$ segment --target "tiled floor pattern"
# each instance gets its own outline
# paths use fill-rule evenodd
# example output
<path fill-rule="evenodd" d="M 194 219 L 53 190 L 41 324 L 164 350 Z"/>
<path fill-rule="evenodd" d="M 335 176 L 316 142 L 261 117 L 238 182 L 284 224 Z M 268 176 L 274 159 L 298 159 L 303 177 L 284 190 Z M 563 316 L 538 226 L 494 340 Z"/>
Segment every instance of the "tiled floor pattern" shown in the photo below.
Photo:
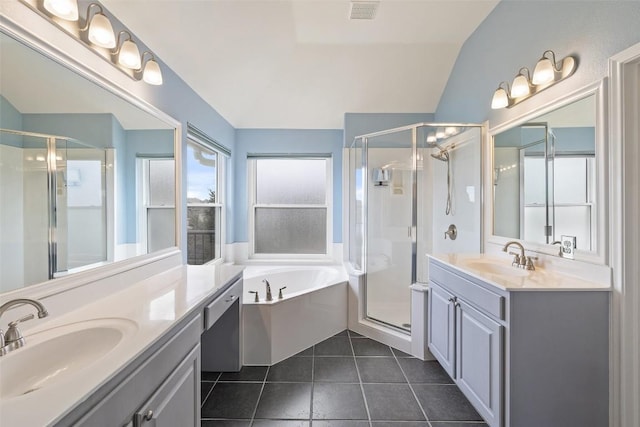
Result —
<path fill-rule="evenodd" d="M 361 336 L 351 331 L 343 332 L 271 367 L 243 367 L 239 373 L 202 373 L 202 427 L 383 427 L 487 427 L 478 414 L 436 361 L 424 362 L 376 341 Z"/>

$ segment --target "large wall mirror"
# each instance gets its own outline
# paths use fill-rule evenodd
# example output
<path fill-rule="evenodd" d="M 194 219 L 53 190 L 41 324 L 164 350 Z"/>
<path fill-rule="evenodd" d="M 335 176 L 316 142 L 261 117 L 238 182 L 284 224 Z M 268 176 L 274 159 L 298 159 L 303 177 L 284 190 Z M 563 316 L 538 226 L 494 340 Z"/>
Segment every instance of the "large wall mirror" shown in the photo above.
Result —
<path fill-rule="evenodd" d="M 176 246 L 176 221 L 175 164 L 176 124 L 142 109 L 78 74 L 5 32 L 0 31 L 0 209 L 0 292 L 5 292 L 114 262 Z"/>
<path fill-rule="evenodd" d="M 601 235 L 602 223 L 602 194 L 599 189 L 604 177 L 601 144 L 601 90 L 592 88 L 537 114 L 532 114 L 515 124 L 492 130 L 492 163 L 490 174 L 493 198 L 493 210 L 492 227 L 494 236 L 525 241 L 534 249 L 547 247 L 550 254 L 559 253 L 559 246 L 552 250 L 550 245 L 559 245 L 562 235 L 575 236 L 577 250 L 588 257 L 595 257 L 602 253 Z"/>

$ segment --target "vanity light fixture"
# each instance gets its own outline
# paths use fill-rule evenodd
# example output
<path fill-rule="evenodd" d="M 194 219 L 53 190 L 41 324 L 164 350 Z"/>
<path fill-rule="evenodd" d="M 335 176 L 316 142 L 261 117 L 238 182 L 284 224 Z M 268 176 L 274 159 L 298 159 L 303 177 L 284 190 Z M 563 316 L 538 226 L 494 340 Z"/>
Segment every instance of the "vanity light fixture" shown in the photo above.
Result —
<path fill-rule="evenodd" d="M 529 71 L 526 67 L 522 67 L 519 71 L 518 75 L 514 79 L 511 86 L 511 90 L 510 94 L 511 98 L 518 98 L 530 95 L 532 91 L 532 87 L 530 75 Z"/>
<path fill-rule="evenodd" d="M 510 90 L 508 84 L 502 82 L 494 93 L 491 105 L 491 109 L 509 108 L 559 82 L 570 76 L 575 72 L 577 65 L 575 58 L 571 56 L 567 56 L 557 63 L 554 51 L 546 50 L 536 65 L 532 77 L 528 69 L 524 67 L 520 69 L 518 75 L 514 78 L 512 86 Z M 506 89 L 502 86 L 506 84 Z"/>
<path fill-rule="evenodd" d="M 163 85 L 163 79 L 160 66 L 153 53 L 147 50 L 142 56 L 131 32 L 121 25 L 113 16 L 109 17 L 108 10 L 98 2 L 82 2 L 83 7 L 88 3 L 86 18 L 82 23 L 84 27 L 79 23 L 78 0 L 19 0 L 24 4 L 49 20 L 53 24 L 91 49 L 97 54 L 111 63 L 131 78 L 137 81 L 141 80 L 152 85 Z M 122 30 L 116 34 L 112 22 L 116 23 Z M 57 18 L 68 21 L 64 23 Z M 149 56 L 145 63 L 145 55 Z"/>
<path fill-rule="evenodd" d="M 144 65 L 142 70 L 142 77 L 145 82 L 152 85 L 162 85 L 163 81 L 161 70 L 159 65 L 155 59 L 154 55 L 150 51 L 146 51 L 142 54 L 142 58 Z M 148 59 L 144 64 L 144 58 L 146 54 L 150 55 L 150 59 Z"/>
<path fill-rule="evenodd" d="M 141 58 L 139 50 L 130 33 L 125 30 L 121 30 L 118 35 L 117 49 L 112 54 L 117 58 L 117 62 L 122 66 L 134 70 L 139 70 L 141 67 Z M 121 36 L 124 34 L 127 38 L 121 41 Z"/>
<path fill-rule="evenodd" d="M 70 21 L 78 21 L 78 5 L 77 0 L 43 0 L 43 6 L 47 11 L 53 15 L 65 20 Z"/>
<path fill-rule="evenodd" d="M 91 3 L 87 9 L 86 26 L 81 31 L 88 31 L 88 38 L 90 42 L 98 46 L 109 49 L 112 49 L 116 47 L 116 41 L 114 31 L 111 23 L 107 16 L 105 15 L 101 6 L 97 3 Z M 95 6 L 98 10 L 91 19 L 90 17 L 91 8 Z"/>
<path fill-rule="evenodd" d="M 507 107 L 512 104 L 512 100 L 509 94 L 510 90 L 507 82 L 501 82 L 498 87 L 495 91 L 492 99 L 491 108 L 494 109 L 499 109 Z"/>

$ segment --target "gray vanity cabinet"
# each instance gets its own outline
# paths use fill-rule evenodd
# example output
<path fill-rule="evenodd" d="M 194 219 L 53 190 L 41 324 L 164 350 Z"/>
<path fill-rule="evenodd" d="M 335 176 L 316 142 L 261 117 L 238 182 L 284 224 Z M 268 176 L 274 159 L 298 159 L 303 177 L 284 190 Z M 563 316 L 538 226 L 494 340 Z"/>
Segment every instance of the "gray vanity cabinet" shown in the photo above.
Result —
<path fill-rule="evenodd" d="M 582 290 L 555 288 L 548 283 L 539 288 L 517 289 L 502 289 L 445 263 L 431 258 L 429 268 L 428 328 L 428 347 L 490 427 L 600 427 L 608 425 L 608 377 L 609 289 Z"/>
<path fill-rule="evenodd" d="M 460 299 L 456 303 L 456 381 L 459 387 L 491 427 L 500 425 L 502 385 L 503 341 L 503 326 L 482 313 Z"/>
<path fill-rule="evenodd" d="M 454 299 L 453 295 L 442 288 L 432 283 L 429 290 L 428 301 L 428 311 L 429 315 L 428 328 L 428 345 L 431 352 L 438 360 L 447 373 L 453 378 L 455 375 L 455 333 L 454 329 L 455 325 L 455 307 L 453 303 Z"/>
<path fill-rule="evenodd" d="M 198 390 L 199 374 L 199 346 L 196 346 L 148 401 L 143 404 L 140 409 L 134 416 L 133 427 L 161 427 L 198 426 L 197 407 L 200 403 Z"/>
<path fill-rule="evenodd" d="M 168 427 L 199 427 L 200 413 L 200 346 L 199 342 L 202 325 L 202 317 L 198 314 L 182 322 L 167 333 L 164 339 L 156 343 L 102 388 L 92 395 L 73 412 L 56 426 L 81 426 L 104 427 L 122 426 L 131 427 L 145 426 Z"/>
<path fill-rule="evenodd" d="M 443 288 L 433 281 L 430 281 L 429 297 L 428 348 L 490 426 L 499 426 L 501 410 L 503 346 L 503 326 L 473 307 L 462 299 Z"/>

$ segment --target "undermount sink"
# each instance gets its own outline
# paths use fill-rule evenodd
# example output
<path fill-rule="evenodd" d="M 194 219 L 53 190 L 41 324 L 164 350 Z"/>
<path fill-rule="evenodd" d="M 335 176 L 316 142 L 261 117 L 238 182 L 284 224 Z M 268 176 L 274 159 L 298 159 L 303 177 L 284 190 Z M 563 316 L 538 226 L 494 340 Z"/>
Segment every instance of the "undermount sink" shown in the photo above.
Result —
<path fill-rule="evenodd" d="M 493 261 L 482 260 L 465 261 L 463 265 L 469 269 L 484 273 L 504 276 L 517 277 L 523 277 L 528 276 L 533 272 L 530 270 L 526 270 L 513 266 L 503 265 Z"/>
<path fill-rule="evenodd" d="M 137 328 L 135 322 L 126 319 L 106 318 L 67 324 L 31 334 L 25 334 L 26 343 L 24 347 L 13 351 L 0 358 L 0 399 L 7 399 L 25 395 L 47 387 L 83 370 L 97 361 L 119 346 L 125 337 L 133 333 Z"/>

